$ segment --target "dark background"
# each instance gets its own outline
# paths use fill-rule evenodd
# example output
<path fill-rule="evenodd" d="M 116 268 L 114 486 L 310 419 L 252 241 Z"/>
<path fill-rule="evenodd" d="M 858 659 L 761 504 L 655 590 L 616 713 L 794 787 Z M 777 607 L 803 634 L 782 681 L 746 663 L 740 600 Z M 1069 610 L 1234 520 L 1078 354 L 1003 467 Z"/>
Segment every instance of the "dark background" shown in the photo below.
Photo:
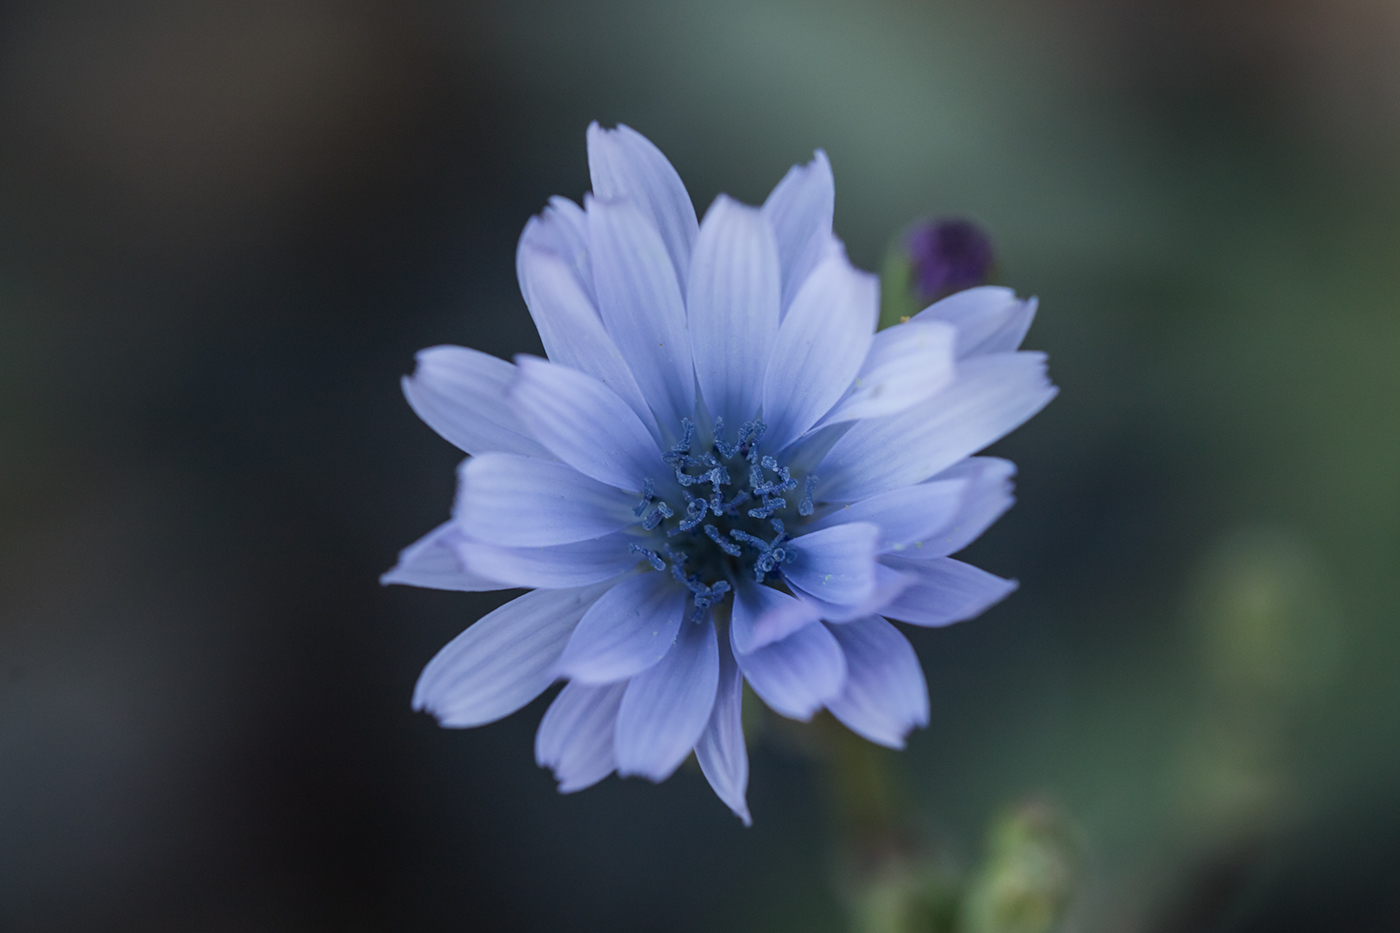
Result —
<path fill-rule="evenodd" d="M 1029 793 L 1056 800 L 1072 818 L 1085 855 L 1071 930 L 1386 930 L 1400 928 L 1397 572 L 1400 568 L 1400 302 L 1400 6 L 1387 0 L 994 0 L 818 2 L 407 4 L 353 0 L 50 2 L 0 9 L 0 930 L 24 931 L 843 930 L 834 834 L 818 764 L 757 732 L 746 831 L 689 768 L 661 786 L 616 780 L 565 798 L 533 763 L 532 735 L 545 701 L 478 731 L 446 732 L 408 709 L 414 678 L 436 649 L 502 597 L 378 587 L 396 552 L 447 516 L 458 454 L 413 417 L 397 388 L 419 347 L 458 342 L 501 355 L 540 350 L 514 282 L 515 238 L 551 193 L 579 198 L 588 185 L 583 132 L 590 119 L 634 125 L 671 156 L 701 210 L 721 191 L 757 203 L 790 165 L 825 147 L 837 177 L 836 227 L 858 265 L 877 269 L 889 236 L 918 214 L 967 214 L 994 236 L 1002 280 L 1043 303 L 1027 345 L 1049 351 L 1060 399 L 995 450 L 1020 464 L 1019 505 L 971 550 L 976 563 L 1022 581 L 1020 592 L 973 624 L 912 634 L 930 679 L 933 719 L 900 760 L 918 817 L 954 860 L 974 860 L 990 814 Z"/>

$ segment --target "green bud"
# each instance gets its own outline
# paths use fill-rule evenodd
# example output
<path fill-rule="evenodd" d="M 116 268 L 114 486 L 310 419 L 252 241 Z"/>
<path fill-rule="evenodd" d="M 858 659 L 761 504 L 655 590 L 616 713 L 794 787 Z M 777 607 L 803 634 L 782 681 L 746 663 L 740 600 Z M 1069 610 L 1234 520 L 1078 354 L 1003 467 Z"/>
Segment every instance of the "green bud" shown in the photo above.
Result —
<path fill-rule="evenodd" d="M 1066 819 L 1058 810 L 1043 802 L 1026 802 L 996 817 L 989 833 L 987 856 L 969 885 L 963 905 L 961 933 L 1050 933 L 1064 917 L 1073 893 L 1077 871 L 1075 851 Z"/>
<path fill-rule="evenodd" d="M 934 860 L 909 853 L 885 859 L 876 871 L 868 873 L 848 895 L 852 933 L 954 933 L 957 920 L 959 888 L 953 875 Z"/>

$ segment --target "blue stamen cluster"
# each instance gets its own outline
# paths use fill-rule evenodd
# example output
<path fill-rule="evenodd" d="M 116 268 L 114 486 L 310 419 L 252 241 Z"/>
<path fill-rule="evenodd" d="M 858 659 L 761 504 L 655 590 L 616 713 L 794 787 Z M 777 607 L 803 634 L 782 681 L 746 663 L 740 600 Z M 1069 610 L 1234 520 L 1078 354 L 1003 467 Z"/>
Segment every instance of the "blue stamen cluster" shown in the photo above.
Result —
<path fill-rule="evenodd" d="M 776 515 L 792 510 L 784 494 L 803 487 L 803 494 L 796 506 L 797 516 L 813 515 L 812 493 L 817 477 L 807 476 L 804 484 L 773 456 L 762 454 L 759 445 L 767 426 L 758 418 L 741 425 L 735 442 L 725 441 L 724 419 L 716 419 L 709 449 L 697 443 L 697 425 L 689 418 L 683 420 L 681 438 L 661 458 L 671 468 L 685 502 L 674 506 L 657 496 L 654 481 L 646 480 L 641 500 L 633 510 L 645 532 L 666 532 L 657 549 L 632 543 L 630 547 L 658 571 L 666 569 L 691 592 L 697 619 L 732 589 L 729 580 L 739 573 L 750 573 L 760 583 L 797 557 L 783 520 Z M 767 538 L 770 527 L 775 536 Z"/>

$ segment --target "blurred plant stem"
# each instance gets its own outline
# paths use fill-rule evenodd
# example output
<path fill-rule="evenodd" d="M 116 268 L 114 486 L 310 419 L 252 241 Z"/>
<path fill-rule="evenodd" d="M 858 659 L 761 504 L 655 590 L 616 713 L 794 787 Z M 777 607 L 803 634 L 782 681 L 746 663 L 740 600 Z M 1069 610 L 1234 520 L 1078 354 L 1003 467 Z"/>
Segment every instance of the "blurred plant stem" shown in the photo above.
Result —
<path fill-rule="evenodd" d="M 815 719 L 815 725 L 823 734 L 829 749 L 828 768 L 830 791 L 844 833 L 850 839 L 867 841 L 877 850 L 900 837 L 902 814 L 907 810 L 907 792 L 897 753 L 871 743 L 856 735 L 837 722 L 829 713 L 823 712 Z"/>
<path fill-rule="evenodd" d="M 938 850 L 913 829 L 908 797 L 907 776 L 899 753 L 877 746 L 849 731 L 826 712 L 814 719 L 813 728 L 823 752 L 827 793 L 840 837 L 841 884 L 854 933 L 955 933 L 962 879 Z"/>

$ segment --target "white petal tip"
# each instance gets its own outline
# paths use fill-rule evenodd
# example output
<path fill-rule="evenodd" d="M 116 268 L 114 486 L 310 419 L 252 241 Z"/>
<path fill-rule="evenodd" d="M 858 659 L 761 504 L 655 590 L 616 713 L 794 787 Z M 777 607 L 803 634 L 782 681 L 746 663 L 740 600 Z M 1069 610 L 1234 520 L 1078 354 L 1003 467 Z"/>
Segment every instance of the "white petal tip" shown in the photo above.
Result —
<path fill-rule="evenodd" d="M 461 729 L 475 728 L 505 717 L 499 717 L 484 720 L 479 717 L 455 717 L 448 713 L 444 713 L 431 709 L 424 710 L 435 717 L 440 728 Z"/>
<path fill-rule="evenodd" d="M 813 717 L 822 707 L 820 704 L 810 709 L 796 709 L 790 708 L 782 709 L 775 707 L 770 703 L 767 703 L 773 711 L 788 719 L 800 722 L 810 722 Z"/>
<path fill-rule="evenodd" d="M 601 779 L 597 780 L 579 781 L 562 781 L 558 784 L 557 791 L 562 795 L 572 794 L 589 788 L 598 783 Z"/>
<path fill-rule="evenodd" d="M 856 728 L 850 723 L 841 720 L 843 724 L 855 734 L 874 744 L 897 751 L 905 750 L 907 736 L 914 728 L 921 727 L 927 724 L 926 720 L 920 723 L 910 723 L 902 733 L 889 733 L 877 732 L 862 728 Z"/>
<path fill-rule="evenodd" d="M 672 776 L 679 767 L 679 764 L 663 771 L 650 771 L 639 769 L 625 768 L 619 764 L 616 772 L 620 778 L 642 778 L 657 784 L 662 783 Z"/>

